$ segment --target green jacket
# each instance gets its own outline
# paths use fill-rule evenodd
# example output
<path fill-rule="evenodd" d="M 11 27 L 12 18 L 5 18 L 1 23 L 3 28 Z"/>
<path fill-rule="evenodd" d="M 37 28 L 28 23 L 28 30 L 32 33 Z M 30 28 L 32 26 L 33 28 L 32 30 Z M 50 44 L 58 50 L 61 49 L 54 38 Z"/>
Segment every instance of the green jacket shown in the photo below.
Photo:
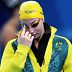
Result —
<path fill-rule="evenodd" d="M 29 48 L 23 45 L 17 43 L 17 39 L 14 39 L 8 42 L 8 44 L 7 44 L 5 49 L 3 55 L 1 62 L 1 69 L 0 71 L 3 72 L 72 72 L 72 55 L 71 51 L 72 53 L 72 48 L 71 44 L 69 40 L 63 37 L 55 35 L 56 29 L 53 27 L 51 27 L 51 36 L 48 43 L 45 53 L 44 60 L 41 67 L 40 67 L 38 62 L 37 64 L 37 60 L 32 50 Z"/>

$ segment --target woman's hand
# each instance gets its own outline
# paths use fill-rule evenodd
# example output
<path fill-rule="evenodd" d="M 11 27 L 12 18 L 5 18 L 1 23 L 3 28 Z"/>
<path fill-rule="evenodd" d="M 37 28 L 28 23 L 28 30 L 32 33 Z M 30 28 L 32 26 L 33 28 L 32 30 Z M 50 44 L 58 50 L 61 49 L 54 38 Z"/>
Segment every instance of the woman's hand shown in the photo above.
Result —
<path fill-rule="evenodd" d="M 23 30 L 21 36 L 19 32 L 18 33 L 18 44 L 21 44 L 26 46 L 30 48 L 32 44 L 32 42 L 34 38 L 35 37 L 30 35 L 32 34 L 29 34 L 28 30 L 25 34 L 25 27 L 23 27 Z"/>

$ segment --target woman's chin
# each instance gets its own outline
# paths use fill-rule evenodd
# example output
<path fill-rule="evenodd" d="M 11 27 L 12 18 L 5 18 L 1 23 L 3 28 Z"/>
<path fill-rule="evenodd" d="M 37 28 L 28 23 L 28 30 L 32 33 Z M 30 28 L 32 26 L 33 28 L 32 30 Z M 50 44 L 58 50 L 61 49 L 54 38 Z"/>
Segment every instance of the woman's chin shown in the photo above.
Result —
<path fill-rule="evenodd" d="M 34 39 L 39 39 L 40 36 L 34 36 Z"/>

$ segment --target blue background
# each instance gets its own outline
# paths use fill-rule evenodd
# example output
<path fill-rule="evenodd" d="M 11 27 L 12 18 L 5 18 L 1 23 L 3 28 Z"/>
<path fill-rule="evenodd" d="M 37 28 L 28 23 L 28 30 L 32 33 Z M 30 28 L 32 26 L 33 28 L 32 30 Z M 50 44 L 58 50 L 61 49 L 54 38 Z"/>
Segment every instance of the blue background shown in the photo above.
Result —
<path fill-rule="evenodd" d="M 72 0 L 35 0 L 40 3 L 40 4 L 43 9 L 45 19 L 45 23 L 46 21 L 49 25 L 54 27 L 58 29 L 58 32 L 57 30 L 56 34 L 67 38 L 72 42 Z M 0 0 L 0 36 L 1 34 L 1 29 L 3 25 L 8 19 L 10 16 L 10 15 L 6 9 L 4 8 L 3 3 L 2 1 L 4 0 Z"/>
<path fill-rule="evenodd" d="M 58 29 L 57 33 L 55 33 L 61 36 L 63 36 L 67 38 L 71 41 L 72 39 L 72 0 L 35 0 L 40 3 L 40 4 L 43 9 L 45 20 L 49 25 L 54 27 Z M 8 12 L 8 10 L 7 12 L 5 8 L 4 7 L 2 1 L 4 0 L 0 0 L 0 29 L 6 20 L 7 21 L 10 16 Z"/>

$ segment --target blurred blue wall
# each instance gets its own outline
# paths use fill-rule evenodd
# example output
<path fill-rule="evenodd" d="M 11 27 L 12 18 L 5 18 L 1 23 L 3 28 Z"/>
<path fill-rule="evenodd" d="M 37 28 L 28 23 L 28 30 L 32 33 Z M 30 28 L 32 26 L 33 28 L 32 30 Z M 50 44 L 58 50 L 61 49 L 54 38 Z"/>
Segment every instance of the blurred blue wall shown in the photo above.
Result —
<path fill-rule="evenodd" d="M 40 4 L 43 9 L 45 20 L 49 25 L 54 27 L 58 29 L 59 30 L 55 33 L 58 35 L 63 36 L 67 38 L 72 42 L 72 0 L 35 0 L 40 3 Z M 9 12 L 4 8 L 3 4 L 3 0 L 0 0 L 0 36 L 1 34 L 1 29 L 3 25 L 8 19 L 10 16 Z M 1 50 L 2 52 L 1 47 L 0 45 L 0 54 L 1 52 L 0 57 L 1 59 L 1 55 L 2 54 Z"/>
<path fill-rule="evenodd" d="M 56 34 L 61 35 L 59 36 L 63 36 L 67 38 L 71 41 L 72 41 L 72 0 L 35 0 L 38 1 L 40 3 L 43 9 L 45 17 L 45 21 L 50 25 L 56 27 L 58 30 Z"/>
<path fill-rule="evenodd" d="M 72 29 L 71 26 L 72 28 L 72 0 L 37 0 L 35 1 L 39 2 L 43 9 L 44 15 L 45 17 L 45 21 L 50 25 L 57 28 L 58 30 L 56 34 L 61 35 L 59 36 L 63 36 L 67 38 L 71 41 L 72 39 L 72 31 L 71 33 Z M 9 14 L 5 9 L 2 2 L 4 0 L 0 0 L 0 13 L 1 11 L 0 16 L 0 29 L 6 20 L 7 21 L 10 16 Z"/>
<path fill-rule="evenodd" d="M 72 42 L 72 0 L 37 0 L 35 1 L 39 2 L 43 9 L 45 20 L 49 25 L 54 27 L 58 29 L 57 33 L 55 34 L 66 37 L 67 38 Z M 4 23 L 7 21 L 10 16 L 9 12 L 4 8 L 3 4 L 3 0 L 0 0 L 0 36 L 1 34 L 1 29 Z M 0 53 L 1 53 L 2 53 L 1 51 L 1 47 L 0 49 Z M 1 58 L 1 54 L 0 55 L 0 59 Z"/>

